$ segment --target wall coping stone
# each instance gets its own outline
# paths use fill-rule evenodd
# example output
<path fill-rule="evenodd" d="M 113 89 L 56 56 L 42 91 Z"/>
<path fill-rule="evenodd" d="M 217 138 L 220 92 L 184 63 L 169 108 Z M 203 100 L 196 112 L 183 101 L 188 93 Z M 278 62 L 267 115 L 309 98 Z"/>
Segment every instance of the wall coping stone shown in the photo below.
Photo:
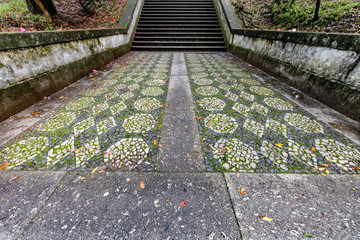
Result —
<path fill-rule="evenodd" d="M 132 20 L 133 16 L 138 0 L 128 0 L 126 7 L 119 21 L 119 28 L 107 29 L 99 29 L 77 30 L 51 31 L 31 32 L 19 33 L 21 32 L 4 33 L 0 33 L 0 51 L 10 50 L 11 49 L 28 48 L 41 46 L 68 42 L 102 37 L 122 34 L 126 34 Z"/>
<path fill-rule="evenodd" d="M 360 34 L 325 33 L 305 32 L 274 31 L 268 30 L 262 30 L 242 29 L 238 21 L 239 21 L 231 4 L 229 0 L 219 0 L 227 21 L 228 26 L 232 34 L 240 35 L 257 38 L 267 39 L 272 41 L 276 40 L 281 41 L 314 46 L 331 48 L 341 50 L 352 51 L 360 53 Z"/>

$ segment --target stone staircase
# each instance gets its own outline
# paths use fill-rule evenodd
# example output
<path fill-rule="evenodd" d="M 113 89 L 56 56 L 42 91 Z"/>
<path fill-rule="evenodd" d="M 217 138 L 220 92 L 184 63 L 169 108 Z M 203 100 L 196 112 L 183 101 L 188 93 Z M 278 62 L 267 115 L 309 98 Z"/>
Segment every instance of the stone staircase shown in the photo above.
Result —
<path fill-rule="evenodd" d="M 132 45 L 132 50 L 141 51 L 226 51 L 225 43 L 218 20 L 214 4 L 212 0 L 145 0 L 137 28 Z"/>

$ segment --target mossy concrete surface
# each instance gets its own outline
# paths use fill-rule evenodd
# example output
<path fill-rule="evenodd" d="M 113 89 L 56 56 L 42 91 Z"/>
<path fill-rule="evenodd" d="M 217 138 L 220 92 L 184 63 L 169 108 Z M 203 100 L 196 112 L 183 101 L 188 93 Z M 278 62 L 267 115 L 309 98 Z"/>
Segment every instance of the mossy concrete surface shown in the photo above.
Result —
<path fill-rule="evenodd" d="M 360 120 L 360 109 L 353 106 L 360 106 L 360 34 L 352 34 L 313 33 L 297 32 L 256 30 L 243 29 L 233 23 L 238 20 L 228 0 L 218 0 L 218 11 L 222 17 L 219 18 L 223 29 L 229 29 L 232 35 L 227 37 L 228 43 L 227 42 L 228 51 L 240 57 L 270 74 L 277 77 L 307 94 L 335 109 L 357 120 Z"/>
<path fill-rule="evenodd" d="M 302 91 L 312 97 L 322 102 L 336 110 L 356 120 L 360 120 L 360 108 L 355 107 L 360 105 L 360 90 L 352 85 L 343 82 L 322 77 L 304 69 L 295 68 L 294 66 L 286 62 L 280 61 L 269 56 L 254 52 L 244 48 L 233 46 L 230 50 L 233 54 L 244 59 L 255 66 L 256 66 L 273 76 L 277 77 L 292 86 Z"/>
<path fill-rule="evenodd" d="M 87 74 L 93 70 L 99 68 L 121 56 L 130 50 L 132 38 L 138 17 L 143 0 L 129 0 L 127 7 L 119 23 L 122 27 L 118 29 L 110 29 L 88 30 L 42 32 L 26 33 L 4 33 L 0 34 L 0 40 L 2 43 L 0 49 L 0 121 L 5 119 L 10 116 L 49 95 L 63 88 Z"/>
<path fill-rule="evenodd" d="M 6 88 L 0 89 L 0 122 L 27 107 L 41 100 L 44 96 L 48 96 L 53 93 L 65 87 L 79 79 L 95 69 L 99 68 L 111 61 L 123 55 L 128 52 L 130 48 L 130 44 L 126 44 L 118 48 L 99 53 L 59 67 L 50 71 L 43 73 L 26 80 L 10 86 Z"/>

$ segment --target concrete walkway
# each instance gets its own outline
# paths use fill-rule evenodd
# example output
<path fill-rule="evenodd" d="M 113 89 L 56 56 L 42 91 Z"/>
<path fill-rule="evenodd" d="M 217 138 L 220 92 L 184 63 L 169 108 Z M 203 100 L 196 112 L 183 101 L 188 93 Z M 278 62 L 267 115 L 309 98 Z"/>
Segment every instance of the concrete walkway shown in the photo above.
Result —
<path fill-rule="evenodd" d="M 5 171 L 0 171 L 0 239 L 185 239 L 308 239 L 360 239 L 360 169 L 359 124 L 328 108 L 227 53 L 155 53 L 137 52 L 130 53 L 99 71 L 8 119 L 0 124 L 0 164 Z"/>

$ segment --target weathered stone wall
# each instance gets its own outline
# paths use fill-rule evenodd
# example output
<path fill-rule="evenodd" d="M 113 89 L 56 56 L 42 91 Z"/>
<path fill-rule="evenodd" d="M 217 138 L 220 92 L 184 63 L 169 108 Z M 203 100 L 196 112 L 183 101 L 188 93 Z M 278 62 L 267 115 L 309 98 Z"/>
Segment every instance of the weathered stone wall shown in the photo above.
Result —
<path fill-rule="evenodd" d="M 221 6 L 225 16 L 226 21 L 220 19 L 222 25 L 228 27 L 233 37 L 227 37 L 227 46 L 229 51 L 242 58 L 263 70 L 281 79 L 300 90 L 339 111 L 355 119 L 360 120 L 360 35 L 345 34 L 310 33 L 275 31 L 251 30 L 242 29 L 230 23 L 238 20 L 232 8 L 228 6 L 229 0 L 214 0 Z"/>
<path fill-rule="evenodd" d="M 52 32 L 7 33 L 0 33 L 0 121 L 40 100 L 45 96 L 49 95 L 61 89 L 89 73 L 94 69 L 98 68 L 119 57 L 129 51 L 134 31 L 143 2 L 143 0 L 129 0 L 127 7 L 119 23 L 121 27 L 117 29 L 85 30 Z"/>

